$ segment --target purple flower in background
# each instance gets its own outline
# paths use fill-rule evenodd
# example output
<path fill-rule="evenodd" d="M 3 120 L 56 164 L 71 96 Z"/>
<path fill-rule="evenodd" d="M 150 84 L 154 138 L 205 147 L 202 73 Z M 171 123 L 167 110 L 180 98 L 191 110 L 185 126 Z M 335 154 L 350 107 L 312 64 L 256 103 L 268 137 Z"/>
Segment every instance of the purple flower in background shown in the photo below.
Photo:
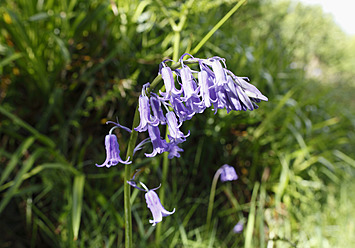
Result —
<path fill-rule="evenodd" d="M 145 153 L 145 156 L 148 157 L 153 157 L 164 152 L 165 152 L 168 147 L 168 146 L 165 140 L 161 139 L 160 135 L 160 131 L 158 126 L 156 126 L 148 125 L 148 131 L 150 138 L 151 141 L 153 145 L 153 152 L 150 154 Z"/>
<path fill-rule="evenodd" d="M 139 96 L 139 107 L 140 119 L 140 123 L 138 127 L 134 128 L 136 131 L 141 132 L 147 131 L 147 128 L 148 124 L 155 126 L 156 126 L 160 123 L 159 122 L 158 118 L 154 117 L 153 116 L 153 121 L 151 121 L 151 115 L 150 111 L 149 98 L 143 94 Z"/>
<path fill-rule="evenodd" d="M 240 221 L 234 226 L 233 231 L 235 233 L 241 233 L 243 230 L 243 223 Z"/>
<path fill-rule="evenodd" d="M 123 161 L 119 155 L 120 153 L 119 146 L 116 135 L 110 134 L 105 136 L 105 143 L 106 155 L 106 159 L 104 163 L 100 165 L 96 164 L 97 167 L 101 167 L 105 166 L 108 168 L 112 166 L 117 165 L 118 163 L 129 164 L 133 162 L 128 160 L 130 159 L 129 158 L 125 161 Z"/>
<path fill-rule="evenodd" d="M 237 174 L 235 170 L 232 166 L 225 164 L 219 169 L 221 174 L 220 175 L 220 180 L 223 182 L 237 180 L 238 178 Z"/>
<path fill-rule="evenodd" d="M 186 137 L 188 137 L 190 134 L 190 130 L 187 135 L 184 135 L 179 129 L 179 128 L 182 124 L 181 122 L 178 126 L 177 121 L 175 114 L 173 113 L 175 112 L 169 111 L 166 115 L 167 122 L 169 133 L 170 131 L 169 139 L 173 139 L 178 142 L 181 143 L 181 141 L 185 141 Z"/>

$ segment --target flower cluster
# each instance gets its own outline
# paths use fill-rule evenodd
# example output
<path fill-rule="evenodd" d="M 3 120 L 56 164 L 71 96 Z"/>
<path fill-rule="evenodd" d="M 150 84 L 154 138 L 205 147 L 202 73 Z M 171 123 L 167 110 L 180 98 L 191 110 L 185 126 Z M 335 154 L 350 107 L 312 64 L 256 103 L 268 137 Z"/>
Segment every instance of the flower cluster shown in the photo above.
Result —
<path fill-rule="evenodd" d="M 152 92 L 149 96 L 146 92 L 151 85 L 148 83 L 144 85 L 139 100 L 140 125 L 135 128 L 136 131 L 141 132 L 148 131 L 149 136 L 153 146 L 153 151 L 149 154 L 144 154 L 148 157 L 153 157 L 164 152 L 169 152 L 169 158 L 180 157 L 179 152 L 184 151 L 178 145 L 186 140 L 190 133 L 184 134 L 180 129 L 184 121 L 191 119 L 193 115 L 204 112 L 208 108 L 213 107 L 212 109 L 216 113 L 218 109 L 226 109 L 228 113 L 233 110 L 238 111 L 254 110 L 259 107 L 255 104 L 262 100 L 267 101 L 268 99 L 254 86 L 247 82 L 248 78 L 236 76 L 226 68 L 224 59 L 217 57 L 206 59 L 190 58 L 184 61 L 183 58 L 190 54 L 185 54 L 180 58 L 181 68 L 173 70 L 165 65 L 165 60 L 161 64 L 160 73 L 164 82 L 165 92 L 159 91 L 159 95 Z M 169 143 L 161 138 L 159 125 L 167 125 L 169 132 Z M 192 70 L 187 64 L 192 60 L 199 64 L 199 71 Z M 175 83 L 174 74 L 177 78 L 177 84 Z"/>
<path fill-rule="evenodd" d="M 190 54 L 184 54 L 180 59 L 180 67 L 172 70 L 163 60 L 160 67 L 160 74 L 164 83 L 165 91 L 159 91 L 159 94 L 150 93 L 150 83 L 145 84 L 139 97 L 139 109 L 140 123 L 134 130 L 138 132 L 148 132 L 149 137 L 141 142 L 134 148 L 132 156 L 148 142 L 152 143 L 153 149 L 152 153 L 145 153 L 145 157 L 153 157 L 164 152 L 168 152 L 168 158 L 179 157 L 183 150 L 178 145 L 184 142 L 191 132 L 189 130 L 185 135 L 180 129 L 184 121 L 189 120 L 196 114 L 204 112 L 207 108 L 211 108 L 216 115 L 218 109 L 226 109 L 228 113 L 232 111 L 251 110 L 258 108 L 256 103 L 269 100 L 257 88 L 248 82 L 248 78 L 236 76 L 226 68 L 225 60 L 219 57 L 214 57 L 207 59 L 193 58 Z M 111 133 L 117 127 L 131 133 L 132 130 L 117 123 L 109 121 L 107 122 L 115 125 L 105 137 L 106 161 L 97 167 L 110 167 L 119 163 L 126 164 L 132 163 L 129 158 L 125 161 L 121 159 L 117 137 Z M 142 183 L 143 189 L 137 186 L 134 177 L 126 182 L 133 187 L 145 192 L 147 207 L 152 211 L 153 219 L 149 221 L 154 226 L 166 216 L 173 214 L 176 210 L 169 212 L 163 207 L 155 190 L 160 187 L 150 190 Z M 226 164 L 216 171 L 212 187 L 210 200 L 214 198 L 216 183 L 220 175 L 221 182 L 237 180 L 238 178 L 234 168 Z M 159 125 L 166 125 L 168 130 L 168 142 L 161 137 Z M 210 222 L 213 207 L 213 202 L 209 205 L 208 218 Z M 192 70 L 187 64 L 198 63 L 198 70 Z M 240 232 L 244 227 L 240 223 L 235 226 L 235 232 Z M 182 59 L 187 55 L 192 57 L 186 60 Z"/>

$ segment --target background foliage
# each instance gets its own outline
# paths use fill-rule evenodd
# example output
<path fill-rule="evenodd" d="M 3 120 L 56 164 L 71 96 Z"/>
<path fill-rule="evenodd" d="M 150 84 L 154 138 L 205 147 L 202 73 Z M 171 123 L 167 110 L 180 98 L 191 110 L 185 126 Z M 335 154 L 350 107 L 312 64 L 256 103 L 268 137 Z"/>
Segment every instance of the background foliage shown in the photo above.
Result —
<path fill-rule="evenodd" d="M 182 157 L 171 161 L 165 187 L 164 205 L 170 210 L 175 207 L 177 212 L 161 223 L 161 237 L 155 237 L 155 228 L 148 225 L 149 213 L 143 195 L 133 190 L 132 200 L 133 206 L 134 240 L 137 247 L 156 247 L 158 242 L 163 247 L 282 247 L 349 247 L 354 244 L 355 214 L 354 188 L 355 162 L 353 153 L 355 137 L 354 93 L 355 40 L 343 33 L 320 8 L 304 6 L 295 2 L 249 0 L 221 27 L 195 55 L 199 57 L 221 56 L 226 58 L 228 68 L 240 76 L 247 76 L 270 100 L 254 112 L 225 113 L 221 111 L 216 115 L 208 111 L 183 124 L 183 130 L 191 130 L 191 136 L 184 144 Z M 102 163 L 104 156 L 103 139 L 109 128 L 104 123 L 117 117 L 123 125 L 131 125 L 141 86 L 157 75 L 159 62 L 173 55 L 173 45 L 179 35 L 179 54 L 191 51 L 207 33 L 237 2 L 232 0 L 207 1 L 131 0 L 127 1 L 85 0 L 38 1 L 34 0 L 4 0 L 0 6 L 0 173 L 0 232 L 0 247 L 123 247 L 123 170 L 121 164 L 108 170 L 94 167 L 94 163 Z M 214 172 L 226 162 L 236 168 L 241 178 L 236 182 L 218 185 L 213 215 L 214 226 L 211 234 L 205 228 L 209 191 Z M 138 179 L 151 188 L 161 183 L 161 157 L 146 159 L 141 153 L 136 156 L 134 167 L 143 169 Z M 122 152 L 127 148 L 128 135 L 116 130 Z M 240 220 L 245 223 L 243 234 L 233 234 L 232 228 Z M 172 27 L 171 20 L 181 25 Z"/>

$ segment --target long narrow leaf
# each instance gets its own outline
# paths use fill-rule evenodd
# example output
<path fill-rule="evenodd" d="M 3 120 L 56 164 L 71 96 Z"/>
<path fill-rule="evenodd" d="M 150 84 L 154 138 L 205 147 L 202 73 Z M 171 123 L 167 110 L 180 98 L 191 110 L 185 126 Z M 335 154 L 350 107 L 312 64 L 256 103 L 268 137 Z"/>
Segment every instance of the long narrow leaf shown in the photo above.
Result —
<path fill-rule="evenodd" d="M 85 180 L 85 176 L 83 175 L 79 175 L 74 178 L 73 191 L 73 197 L 72 218 L 72 223 L 74 236 L 74 240 L 77 240 L 79 231 L 81 216 L 83 200 L 83 195 Z"/>
<path fill-rule="evenodd" d="M 14 169 L 18 163 L 23 153 L 32 145 L 35 140 L 35 138 L 34 137 L 30 137 L 25 140 L 12 156 L 12 157 L 8 164 L 4 170 L 1 175 L 0 182 L 0 186 L 2 185 L 4 181 L 8 178 L 10 174 Z"/>
<path fill-rule="evenodd" d="M 24 179 L 24 174 L 28 172 L 30 170 L 38 156 L 42 154 L 43 150 L 42 149 L 38 149 L 24 162 L 22 167 L 15 178 L 13 186 L 5 193 L 4 197 L 0 203 L 0 214 L 4 209 L 15 194 L 20 186 Z"/>

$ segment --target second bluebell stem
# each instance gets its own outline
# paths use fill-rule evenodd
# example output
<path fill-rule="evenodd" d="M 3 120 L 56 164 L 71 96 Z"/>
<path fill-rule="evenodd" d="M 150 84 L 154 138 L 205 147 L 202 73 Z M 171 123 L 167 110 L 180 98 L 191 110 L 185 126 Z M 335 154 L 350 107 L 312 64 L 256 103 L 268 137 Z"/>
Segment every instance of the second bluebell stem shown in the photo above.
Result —
<path fill-rule="evenodd" d="M 220 168 L 219 170 L 217 170 L 213 178 L 210 194 L 208 208 L 206 220 L 206 231 L 209 232 L 210 230 L 211 221 L 213 208 L 215 195 L 216 188 L 219 176 L 220 176 L 221 172 Z"/>

